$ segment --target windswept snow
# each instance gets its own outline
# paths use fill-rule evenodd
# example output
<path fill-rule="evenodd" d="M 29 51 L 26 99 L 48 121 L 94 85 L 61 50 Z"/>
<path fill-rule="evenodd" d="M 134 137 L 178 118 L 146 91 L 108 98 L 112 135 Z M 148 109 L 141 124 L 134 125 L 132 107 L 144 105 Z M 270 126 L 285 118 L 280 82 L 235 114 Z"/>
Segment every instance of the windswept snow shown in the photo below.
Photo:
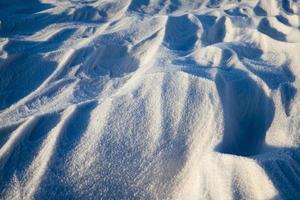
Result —
<path fill-rule="evenodd" d="M 0 0 L 0 199 L 217 199 L 300 199 L 300 96 L 298 92 L 300 86 L 300 2 L 296 0 L 136 0 L 27 0 Z"/>

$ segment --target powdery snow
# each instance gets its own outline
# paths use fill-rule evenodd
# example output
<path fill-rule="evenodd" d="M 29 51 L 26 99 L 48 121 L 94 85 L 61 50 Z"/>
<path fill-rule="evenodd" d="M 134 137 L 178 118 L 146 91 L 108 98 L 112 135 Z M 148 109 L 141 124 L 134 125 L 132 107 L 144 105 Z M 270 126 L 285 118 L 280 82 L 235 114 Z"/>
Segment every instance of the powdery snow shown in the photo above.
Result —
<path fill-rule="evenodd" d="M 300 86 L 300 2 L 296 0 L 136 0 L 27 0 L 0 0 L 0 199 L 214 199 L 218 200 L 243 199 L 300 199 L 300 96 L 298 92 Z"/>

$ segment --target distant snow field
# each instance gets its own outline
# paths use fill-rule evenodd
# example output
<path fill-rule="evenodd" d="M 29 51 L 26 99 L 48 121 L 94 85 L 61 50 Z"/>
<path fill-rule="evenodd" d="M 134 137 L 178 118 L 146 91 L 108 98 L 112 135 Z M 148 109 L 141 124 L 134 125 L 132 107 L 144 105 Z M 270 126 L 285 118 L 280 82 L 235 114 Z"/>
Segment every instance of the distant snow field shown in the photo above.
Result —
<path fill-rule="evenodd" d="M 0 0 L 0 199 L 6 200 L 85 199 L 117 199 L 234 200 L 266 200 L 271 199 L 300 200 L 300 70 L 300 1 L 296 0 L 68 0 Z"/>

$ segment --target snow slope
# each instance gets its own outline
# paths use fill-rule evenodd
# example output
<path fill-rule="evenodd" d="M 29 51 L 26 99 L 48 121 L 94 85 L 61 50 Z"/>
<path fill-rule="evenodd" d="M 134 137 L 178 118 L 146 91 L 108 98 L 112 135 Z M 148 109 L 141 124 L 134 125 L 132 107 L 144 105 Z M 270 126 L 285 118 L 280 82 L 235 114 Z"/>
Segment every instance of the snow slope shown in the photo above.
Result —
<path fill-rule="evenodd" d="M 300 96 L 298 92 L 300 86 L 300 2 L 296 0 L 147 0 L 26 0 L 0 0 L 0 199 L 225 199 L 300 199 Z"/>

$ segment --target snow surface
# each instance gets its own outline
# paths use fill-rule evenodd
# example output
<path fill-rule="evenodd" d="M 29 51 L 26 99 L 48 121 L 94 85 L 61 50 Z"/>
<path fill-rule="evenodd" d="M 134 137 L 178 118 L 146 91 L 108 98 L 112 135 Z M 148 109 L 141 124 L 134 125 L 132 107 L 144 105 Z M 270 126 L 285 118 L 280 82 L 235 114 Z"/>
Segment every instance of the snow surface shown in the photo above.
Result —
<path fill-rule="evenodd" d="M 0 199 L 217 199 L 300 199 L 300 96 L 298 92 L 300 86 L 300 2 L 296 0 L 169 0 L 25 0 L 0 0 Z"/>

